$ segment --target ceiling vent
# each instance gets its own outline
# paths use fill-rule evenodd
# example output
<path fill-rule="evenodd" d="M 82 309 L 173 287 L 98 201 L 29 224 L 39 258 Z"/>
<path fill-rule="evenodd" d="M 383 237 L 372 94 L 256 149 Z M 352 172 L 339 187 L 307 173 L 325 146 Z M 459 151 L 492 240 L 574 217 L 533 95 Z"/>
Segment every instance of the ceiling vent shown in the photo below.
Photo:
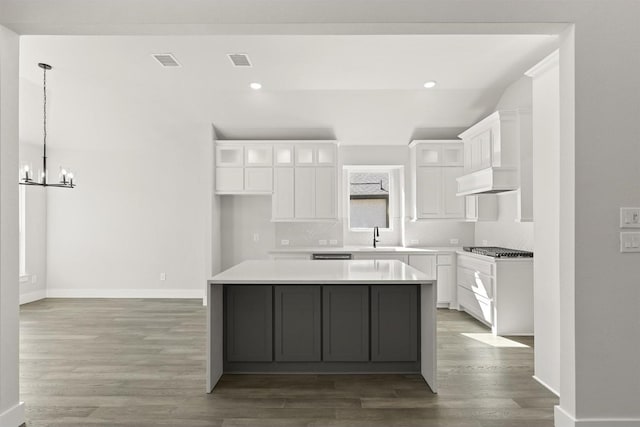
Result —
<path fill-rule="evenodd" d="M 169 53 L 164 53 L 166 54 L 152 54 L 153 57 L 164 67 L 179 67 L 181 66 L 173 55 Z"/>
<path fill-rule="evenodd" d="M 228 56 L 231 61 L 235 67 L 250 67 L 252 66 L 250 61 L 248 55 L 244 54 L 228 54 Z"/>

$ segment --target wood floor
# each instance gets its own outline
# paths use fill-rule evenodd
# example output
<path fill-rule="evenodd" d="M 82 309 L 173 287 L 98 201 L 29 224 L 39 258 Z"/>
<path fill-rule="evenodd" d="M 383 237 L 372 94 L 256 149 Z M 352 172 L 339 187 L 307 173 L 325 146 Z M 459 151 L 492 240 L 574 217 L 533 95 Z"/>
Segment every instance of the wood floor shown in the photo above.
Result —
<path fill-rule="evenodd" d="M 205 394 L 205 311 L 200 300 L 168 300 L 49 299 L 21 306 L 21 397 L 26 403 L 27 427 L 56 426 L 150 426 L 226 426 L 337 426 L 550 427 L 557 398 L 533 380 L 533 348 L 496 347 L 461 334 L 466 333 L 487 333 L 486 329 L 465 314 L 447 310 L 438 311 L 438 363 L 439 395 L 433 395 L 418 375 L 226 375 L 213 394 Z M 532 346 L 532 339 L 517 339 L 522 343 Z"/>

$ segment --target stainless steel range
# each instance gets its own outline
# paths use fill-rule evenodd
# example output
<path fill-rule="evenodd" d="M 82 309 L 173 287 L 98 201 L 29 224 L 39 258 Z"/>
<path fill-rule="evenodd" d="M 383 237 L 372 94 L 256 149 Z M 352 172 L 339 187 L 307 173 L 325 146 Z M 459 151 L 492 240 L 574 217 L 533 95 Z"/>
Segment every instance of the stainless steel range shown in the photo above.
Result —
<path fill-rule="evenodd" d="M 474 253 L 480 255 L 489 256 L 495 258 L 529 258 L 533 257 L 533 252 L 519 250 L 499 247 L 483 246 L 475 247 L 471 246 L 469 247 L 463 247 L 463 250 L 469 252 Z"/>

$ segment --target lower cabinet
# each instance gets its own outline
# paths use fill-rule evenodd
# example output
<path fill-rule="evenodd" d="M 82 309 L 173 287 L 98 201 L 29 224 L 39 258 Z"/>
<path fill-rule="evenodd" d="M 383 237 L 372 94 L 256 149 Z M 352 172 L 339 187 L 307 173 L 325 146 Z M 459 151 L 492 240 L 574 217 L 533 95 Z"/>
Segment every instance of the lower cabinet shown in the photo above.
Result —
<path fill-rule="evenodd" d="M 369 357 L 369 286 L 337 286 L 323 286 L 323 360 L 340 362 L 367 361 Z"/>
<path fill-rule="evenodd" d="M 415 361 L 418 357 L 418 291 L 417 286 L 405 285 L 371 286 L 371 361 L 390 362 Z"/>
<path fill-rule="evenodd" d="M 224 317 L 225 321 L 225 363 L 230 372 L 298 371 L 308 369 L 327 372 L 345 370 L 351 372 L 419 372 L 419 289 L 417 285 L 229 285 L 224 287 L 225 299 Z"/>
<path fill-rule="evenodd" d="M 269 362 L 273 360 L 272 341 L 272 290 L 270 286 L 252 285 L 244 285 L 242 286 L 233 286 L 225 288 L 225 302 L 226 314 L 225 319 L 226 357 L 228 361 L 239 362 Z"/>
<path fill-rule="evenodd" d="M 302 286 L 274 286 L 274 294 L 275 326 L 274 330 L 275 340 L 275 361 L 281 361 L 311 362 L 321 360 L 321 286 Z"/>

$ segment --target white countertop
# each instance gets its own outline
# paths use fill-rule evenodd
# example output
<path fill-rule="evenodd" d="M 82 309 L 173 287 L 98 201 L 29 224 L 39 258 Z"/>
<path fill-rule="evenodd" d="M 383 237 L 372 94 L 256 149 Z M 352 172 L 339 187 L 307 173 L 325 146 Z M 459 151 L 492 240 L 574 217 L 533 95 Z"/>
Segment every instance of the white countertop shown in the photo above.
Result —
<path fill-rule="evenodd" d="M 269 253 L 279 253 L 281 254 L 288 253 L 352 253 L 356 252 L 363 253 L 368 253 L 372 252 L 377 253 L 418 254 L 432 254 L 445 252 L 448 253 L 454 253 L 463 249 L 460 247 L 411 247 L 389 246 L 379 246 L 375 248 L 368 246 L 344 246 L 340 247 L 324 246 L 316 247 L 282 247 L 269 251 Z"/>
<path fill-rule="evenodd" d="M 427 276 L 416 269 L 400 261 L 394 260 L 328 260 L 324 261 L 300 260 L 252 260 L 240 263 L 218 274 L 208 281 L 209 284 L 413 284 L 436 283 Z"/>

